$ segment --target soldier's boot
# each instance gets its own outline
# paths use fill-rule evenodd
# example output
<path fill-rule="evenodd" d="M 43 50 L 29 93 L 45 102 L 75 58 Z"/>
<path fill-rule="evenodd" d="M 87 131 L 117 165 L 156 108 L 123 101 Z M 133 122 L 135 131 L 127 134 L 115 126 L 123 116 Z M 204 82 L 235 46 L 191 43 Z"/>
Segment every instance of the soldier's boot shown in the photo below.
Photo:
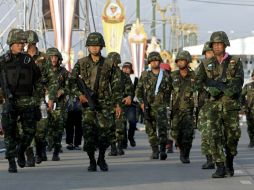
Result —
<path fill-rule="evenodd" d="M 224 163 L 225 162 L 217 162 L 216 164 L 217 168 L 215 172 L 215 173 L 212 174 L 212 178 L 224 178 L 226 174 Z"/>
<path fill-rule="evenodd" d="M 97 166 L 95 158 L 95 152 L 89 152 L 86 154 L 88 154 L 90 162 L 90 164 L 87 169 L 89 172 L 93 172 L 97 171 Z"/>
<path fill-rule="evenodd" d="M 120 141 L 118 141 L 117 148 L 117 154 L 120 155 L 120 156 L 125 154 L 124 150 L 123 149 L 123 143 Z"/>
<path fill-rule="evenodd" d="M 9 165 L 8 172 L 11 173 L 17 173 L 17 166 L 15 160 L 15 158 L 10 158 L 8 159 Z"/>
<path fill-rule="evenodd" d="M 61 148 L 59 147 L 55 147 L 54 150 L 52 158 L 52 161 L 60 161 L 59 153 Z"/>
<path fill-rule="evenodd" d="M 166 147 L 167 151 L 167 153 L 174 153 L 173 148 L 173 140 L 168 140 Z"/>
<path fill-rule="evenodd" d="M 226 175 L 228 176 L 232 176 L 230 177 L 234 176 L 234 172 L 233 163 L 234 156 L 230 154 L 227 154 L 226 159 Z"/>
<path fill-rule="evenodd" d="M 182 148 L 180 151 L 180 158 L 181 162 L 185 164 L 189 164 L 190 162 L 189 156 L 190 150 L 191 149 Z"/>
<path fill-rule="evenodd" d="M 42 161 L 42 144 L 40 143 L 36 143 L 36 157 L 35 158 L 36 164 L 40 164 Z"/>
<path fill-rule="evenodd" d="M 254 139 L 251 139 L 249 144 L 248 147 L 249 148 L 253 148 L 254 146 Z"/>
<path fill-rule="evenodd" d="M 215 169 L 215 164 L 213 162 L 212 155 L 206 155 L 207 162 L 206 163 L 202 165 L 202 169 Z"/>
<path fill-rule="evenodd" d="M 112 143 L 111 145 L 111 149 L 109 153 L 108 152 L 108 156 L 117 156 L 117 148 L 115 143 Z"/>
<path fill-rule="evenodd" d="M 152 153 L 150 157 L 152 159 L 159 159 L 159 150 L 158 146 L 152 146 Z"/>
<path fill-rule="evenodd" d="M 97 165 L 99 166 L 101 171 L 108 171 L 108 166 L 105 160 L 105 150 L 104 149 L 100 149 L 99 152 L 99 156 L 97 161 Z"/>
<path fill-rule="evenodd" d="M 25 150 L 26 150 L 24 146 L 22 145 L 18 145 L 17 152 L 17 162 L 20 168 L 24 168 L 26 164 L 25 154 Z"/>
<path fill-rule="evenodd" d="M 47 157 L 46 148 L 46 144 L 42 146 L 42 161 L 47 161 Z"/>
<path fill-rule="evenodd" d="M 26 163 L 26 167 L 35 167 L 35 159 L 33 149 L 33 147 L 28 147 L 26 151 L 26 155 L 27 159 Z"/>
<path fill-rule="evenodd" d="M 161 145 L 160 146 L 160 160 L 166 160 L 167 159 L 166 146 L 167 145 L 163 144 Z"/>

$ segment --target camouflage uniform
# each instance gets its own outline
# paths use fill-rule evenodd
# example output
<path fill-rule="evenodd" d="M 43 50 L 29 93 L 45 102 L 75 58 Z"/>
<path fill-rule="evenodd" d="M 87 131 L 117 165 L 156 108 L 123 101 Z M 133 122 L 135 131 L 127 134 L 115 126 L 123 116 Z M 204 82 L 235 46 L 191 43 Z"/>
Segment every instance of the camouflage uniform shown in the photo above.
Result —
<path fill-rule="evenodd" d="M 25 165 L 26 161 L 24 153 L 26 149 L 30 144 L 35 134 L 36 127 L 36 123 L 40 118 L 40 110 L 36 109 L 36 100 L 33 96 L 37 96 L 39 92 L 35 93 L 41 89 L 41 72 L 29 55 L 21 53 L 13 54 L 11 49 L 9 52 L 0 57 L 1 67 L 1 87 L 4 92 L 6 100 L 3 106 L 2 121 L 3 128 L 5 132 L 6 157 L 9 161 L 9 173 L 17 172 L 15 157 L 17 156 L 18 160 L 18 164 L 22 169 Z M 11 48 L 13 44 L 26 42 L 26 37 L 24 32 L 19 29 L 13 29 L 8 33 L 7 43 Z M 22 136 L 18 140 L 17 125 L 18 119 L 21 123 L 21 127 L 23 132 Z"/>
<path fill-rule="evenodd" d="M 46 161 L 47 159 L 46 152 L 47 140 L 46 142 L 47 126 L 47 119 L 43 118 L 41 120 L 37 122 L 37 126 L 36 130 L 35 139 L 34 139 L 36 147 L 36 163 L 38 164 L 42 162 L 40 161 Z M 36 51 L 36 52 L 32 57 L 38 67 L 39 67 L 42 74 L 42 80 L 44 88 L 42 89 L 46 89 L 46 83 L 49 87 L 50 86 L 54 85 L 51 83 L 53 82 L 48 79 L 49 66 L 46 62 L 47 58 L 45 53 L 39 51 L 37 47 L 35 45 Z M 27 36 L 27 40 L 28 46 L 31 44 L 35 44 L 39 42 L 38 36 L 37 36 L 36 32 L 32 31 L 33 30 L 29 30 L 25 32 Z M 35 160 L 34 159 L 33 146 L 33 142 L 29 148 L 28 148 L 26 152 L 27 158 L 27 166 L 29 167 L 33 167 L 34 165 Z M 42 91 L 41 95 L 42 96 L 38 98 L 37 102 L 38 108 L 40 105 L 41 101 L 45 99 L 45 91 Z"/>
<path fill-rule="evenodd" d="M 198 109 L 199 111 L 198 116 L 198 120 L 197 127 L 201 134 L 201 150 L 202 154 L 206 155 L 207 161 L 206 163 L 202 165 L 202 169 L 214 169 L 214 164 L 212 160 L 211 149 L 210 150 L 209 139 L 209 131 L 207 130 L 208 120 L 207 110 L 209 109 L 209 105 L 207 102 L 207 101 L 209 98 L 209 93 L 203 88 L 197 93 L 199 93 L 198 98 Z M 212 49 L 210 46 L 210 42 L 206 42 L 203 48 L 202 54 L 203 54 L 204 56 L 207 51 L 212 51 Z"/>
<path fill-rule="evenodd" d="M 110 143 L 110 125 L 113 123 L 108 119 L 111 118 L 112 120 L 112 107 L 115 107 L 121 103 L 122 99 L 120 81 L 120 76 L 113 72 L 114 68 L 115 70 L 113 63 L 100 55 L 98 61 L 94 62 L 92 59 L 92 55 L 91 54 L 88 56 L 78 60 L 74 67 L 72 71 L 72 79 L 75 80 L 80 76 L 89 89 L 93 91 L 95 97 L 94 100 L 96 103 L 96 111 L 86 106 L 84 107 L 82 115 L 83 116 L 82 121 L 83 129 L 84 145 L 83 150 L 87 152 L 90 160 L 90 166 L 88 167 L 88 171 L 95 171 L 98 169 L 96 167 L 95 152 L 98 147 L 99 151 L 99 155 L 97 163 L 101 170 L 108 171 L 108 167 L 105 160 L 105 150 L 109 147 Z M 87 39 L 86 46 L 100 46 L 101 50 L 105 45 L 103 37 L 100 33 L 95 32 L 90 34 Z M 78 96 L 83 95 L 78 90 L 77 95 Z"/>
<path fill-rule="evenodd" d="M 123 110 L 122 115 L 118 118 L 115 118 L 114 121 L 115 121 L 113 125 L 112 126 L 112 132 L 111 147 L 111 151 L 109 154 L 110 156 L 123 155 L 124 153 L 123 148 L 124 132 L 126 119 L 126 115 Z M 115 52 L 111 52 L 110 54 L 109 52 L 107 59 L 114 64 L 115 69 L 114 72 L 118 75 L 120 75 L 120 85 L 122 89 L 121 91 L 122 93 L 122 99 L 127 97 L 129 96 L 130 98 L 134 96 L 133 87 L 130 77 L 121 71 L 118 65 L 119 64 L 121 63 L 121 58 L 119 54 Z M 122 110 L 126 107 L 124 103 L 121 103 L 120 106 Z M 117 141 L 117 150 L 115 144 Z M 114 118 L 114 111 L 113 113 L 112 112 Z"/>
<path fill-rule="evenodd" d="M 176 145 L 180 148 L 180 158 L 183 163 L 190 163 L 189 158 L 190 150 L 192 146 L 193 137 L 194 133 L 193 125 L 194 117 L 193 119 L 194 99 L 194 91 L 195 73 L 187 66 L 187 75 L 184 77 L 182 77 L 179 70 L 177 70 L 171 73 L 173 90 L 172 91 L 172 96 L 173 100 L 172 107 L 172 119 L 171 134 L 172 138 L 176 141 Z M 177 54 L 175 61 L 182 60 L 186 60 L 188 65 L 192 59 L 188 51 L 182 51 Z"/>
<path fill-rule="evenodd" d="M 61 53 L 59 52 L 57 48 L 50 48 L 48 49 L 47 49 L 46 53 L 48 57 L 48 64 L 50 65 L 52 64 L 50 58 L 50 56 L 57 56 L 58 58 L 58 63 L 56 67 L 51 66 L 51 70 L 50 70 L 48 78 L 57 81 L 55 87 L 51 87 L 55 90 L 55 94 L 60 91 L 63 93 L 60 97 L 55 96 L 54 103 L 54 108 L 53 110 L 49 112 L 48 121 L 48 125 L 49 135 L 52 135 L 52 146 L 54 149 L 52 160 L 53 161 L 60 161 L 59 154 L 61 147 L 62 136 L 67 116 L 66 103 L 66 97 L 69 93 L 69 72 L 62 66 L 60 66 L 63 58 L 62 57 Z"/>
<path fill-rule="evenodd" d="M 153 152 L 151 158 L 154 159 L 158 159 L 159 155 L 159 150 L 158 145 L 160 145 L 160 156 L 163 161 L 167 156 L 165 152 L 167 140 L 167 128 L 168 124 L 167 113 L 167 108 L 170 102 L 170 95 L 172 86 L 171 85 L 171 79 L 168 73 L 162 70 L 159 71 L 163 74 L 161 82 L 158 91 L 157 95 L 155 95 L 156 86 L 159 75 L 154 74 L 152 71 L 143 71 L 140 79 L 137 86 L 136 92 L 136 96 L 141 104 L 147 99 L 147 103 L 150 105 L 144 105 L 150 107 L 149 112 L 150 118 L 145 118 L 145 122 L 146 132 L 148 136 L 150 145 L 151 145 Z M 160 54 L 157 52 L 151 52 L 148 57 L 148 63 L 155 61 L 159 61 L 161 64 L 162 60 Z M 157 133 L 158 130 L 158 135 Z"/>
<path fill-rule="evenodd" d="M 209 92 L 208 111 L 208 128 L 210 139 L 210 146 L 213 159 L 216 163 L 217 169 L 212 177 L 217 178 L 224 177 L 226 173 L 224 163 L 226 160 L 226 168 L 229 175 L 234 175 L 233 163 L 233 159 L 237 152 L 237 146 L 241 133 L 239 123 L 238 111 L 240 110 L 239 98 L 244 78 L 242 64 L 239 58 L 225 54 L 221 64 L 217 60 L 215 57 L 205 60 L 201 63 L 197 77 L 197 87 L 199 88 L 205 85 L 206 90 Z M 210 40 L 211 46 L 215 43 L 224 43 L 225 47 L 230 45 L 228 38 L 225 32 L 219 31 L 212 34 Z M 226 157 L 224 153 L 224 148 L 226 152 Z"/>
<path fill-rule="evenodd" d="M 248 127 L 247 130 L 249 136 L 250 142 L 248 146 L 249 148 L 253 148 L 254 146 L 254 81 L 251 82 L 245 85 L 242 91 L 241 96 L 241 102 L 243 107 L 246 114 L 247 122 Z M 251 76 L 254 77 L 254 71 L 253 71 Z"/>

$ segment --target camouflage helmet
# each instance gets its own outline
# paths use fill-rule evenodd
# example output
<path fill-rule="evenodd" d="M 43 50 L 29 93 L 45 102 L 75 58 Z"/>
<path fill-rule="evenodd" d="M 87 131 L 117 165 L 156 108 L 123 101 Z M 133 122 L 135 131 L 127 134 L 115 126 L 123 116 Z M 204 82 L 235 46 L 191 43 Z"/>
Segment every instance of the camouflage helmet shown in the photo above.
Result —
<path fill-rule="evenodd" d="M 128 62 L 124 62 L 123 66 L 121 67 L 127 67 L 132 68 L 132 63 Z"/>
<path fill-rule="evenodd" d="M 202 55 L 206 55 L 204 54 L 208 51 L 212 51 L 213 50 L 210 46 L 210 42 L 209 41 L 205 43 L 202 51 Z"/>
<path fill-rule="evenodd" d="M 95 32 L 89 34 L 86 42 L 86 46 L 96 46 L 105 47 L 105 42 L 103 37 L 101 33 Z"/>
<path fill-rule="evenodd" d="M 115 52 L 111 52 L 108 54 L 108 58 L 111 59 L 114 64 L 120 64 L 121 62 L 121 58 L 119 53 Z"/>
<path fill-rule="evenodd" d="M 47 56 L 57 56 L 59 60 L 60 61 L 64 60 L 63 59 L 62 55 L 59 51 L 58 49 L 53 47 L 54 48 L 48 48 L 46 52 Z"/>
<path fill-rule="evenodd" d="M 7 39 L 7 42 L 6 42 L 9 46 L 15 43 L 25 43 L 26 41 L 26 37 L 25 32 L 21 29 L 15 29 L 17 28 L 13 29 L 9 32 Z"/>
<path fill-rule="evenodd" d="M 176 64 L 178 60 L 185 60 L 189 63 L 193 62 L 192 61 L 192 58 L 189 52 L 187 51 L 181 51 L 180 53 L 179 51 L 176 57 L 175 62 Z"/>
<path fill-rule="evenodd" d="M 153 61 L 159 61 L 160 63 L 163 62 L 163 61 L 159 52 L 154 52 L 156 51 L 149 53 L 147 61 L 148 61 L 148 64 Z"/>
<path fill-rule="evenodd" d="M 212 43 L 217 42 L 221 42 L 225 44 L 226 46 L 230 46 L 230 44 L 227 34 L 223 31 L 215 31 L 217 32 L 213 32 L 210 38 L 210 47 L 212 47 Z"/>
<path fill-rule="evenodd" d="M 25 32 L 27 37 L 27 43 L 38 43 L 39 41 L 38 36 L 36 32 L 32 30 L 29 30 Z"/>

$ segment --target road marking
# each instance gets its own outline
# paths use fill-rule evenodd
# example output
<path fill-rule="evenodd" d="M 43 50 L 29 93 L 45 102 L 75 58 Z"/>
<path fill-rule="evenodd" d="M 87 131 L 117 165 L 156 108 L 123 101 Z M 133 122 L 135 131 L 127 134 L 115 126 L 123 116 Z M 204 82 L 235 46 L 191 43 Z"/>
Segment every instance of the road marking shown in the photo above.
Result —
<path fill-rule="evenodd" d="M 253 183 L 251 181 L 243 180 L 241 180 L 240 183 L 244 185 L 251 185 Z"/>
<path fill-rule="evenodd" d="M 241 170 L 235 170 L 235 172 L 233 173 L 238 174 L 243 174 L 245 173 Z"/>

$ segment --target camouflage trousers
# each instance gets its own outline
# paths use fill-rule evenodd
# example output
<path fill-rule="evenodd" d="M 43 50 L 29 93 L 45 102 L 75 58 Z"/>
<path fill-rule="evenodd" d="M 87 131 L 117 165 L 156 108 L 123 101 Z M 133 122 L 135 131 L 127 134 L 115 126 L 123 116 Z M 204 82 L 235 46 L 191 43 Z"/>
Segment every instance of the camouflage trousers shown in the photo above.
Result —
<path fill-rule="evenodd" d="M 112 116 L 112 112 L 113 111 L 108 108 L 102 108 L 102 109 L 98 111 L 94 111 L 89 108 L 84 108 L 82 114 L 82 123 L 83 133 L 84 143 L 83 150 L 87 152 L 91 152 L 96 151 L 97 148 L 104 150 L 105 150 L 109 147 L 110 143 L 110 139 L 112 135 L 111 130 L 112 132 L 112 122 L 111 120 Z"/>
<path fill-rule="evenodd" d="M 207 109 L 209 108 L 209 104 L 205 103 L 201 108 L 198 115 L 198 121 L 197 125 L 199 132 L 200 130 L 201 136 L 201 151 L 203 155 L 211 155 L 211 151 L 209 141 L 210 135 L 209 137 L 208 124 L 208 116 Z"/>
<path fill-rule="evenodd" d="M 161 145 L 165 147 L 167 142 L 167 135 L 168 121 L 166 113 L 166 109 L 165 107 L 161 108 L 157 108 L 151 107 L 150 117 L 151 117 L 149 121 L 147 120 L 145 120 L 145 126 L 146 132 L 148 136 L 149 142 L 151 146 L 152 147 L 156 146 Z"/>
<path fill-rule="evenodd" d="M 194 134 L 193 123 L 193 114 L 192 110 L 188 110 L 190 111 L 177 111 L 173 114 L 171 130 L 171 134 L 172 138 L 175 140 L 177 147 L 178 145 L 180 149 L 182 148 L 191 149 L 192 145 L 193 138 Z"/>
<path fill-rule="evenodd" d="M 210 139 L 209 137 L 211 151 L 213 158 L 214 162 L 225 162 L 225 155 L 224 150 L 228 153 L 235 156 L 237 153 L 237 147 L 239 139 L 241 135 L 241 131 L 239 125 L 239 118 L 238 111 L 240 110 L 225 110 L 225 109 L 219 101 L 209 102 L 208 119 L 208 128 Z"/>
<path fill-rule="evenodd" d="M 13 158 L 16 156 L 16 149 L 17 145 L 21 146 L 24 150 L 31 144 L 32 140 L 34 137 L 36 129 L 36 118 L 35 114 L 34 109 L 33 107 L 21 107 L 16 109 L 14 113 L 7 113 L 3 112 L 2 117 L 2 125 L 5 132 L 4 141 L 5 141 L 6 149 L 6 159 Z M 18 120 L 21 124 L 21 126 L 22 134 L 19 133 L 18 122 Z"/>
<path fill-rule="evenodd" d="M 246 113 L 247 124 L 248 126 L 247 130 L 249 137 L 250 141 L 254 141 L 254 109 L 250 110 Z"/>
<path fill-rule="evenodd" d="M 52 110 L 48 115 L 48 140 L 51 142 L 49 142 L 52 146 L 52 148 L 61 148 L 61 144 L 64 127 L 64 126 L 66 119 L 66 113 L 62 110 L 58 109 L 60 110 Z"/>

